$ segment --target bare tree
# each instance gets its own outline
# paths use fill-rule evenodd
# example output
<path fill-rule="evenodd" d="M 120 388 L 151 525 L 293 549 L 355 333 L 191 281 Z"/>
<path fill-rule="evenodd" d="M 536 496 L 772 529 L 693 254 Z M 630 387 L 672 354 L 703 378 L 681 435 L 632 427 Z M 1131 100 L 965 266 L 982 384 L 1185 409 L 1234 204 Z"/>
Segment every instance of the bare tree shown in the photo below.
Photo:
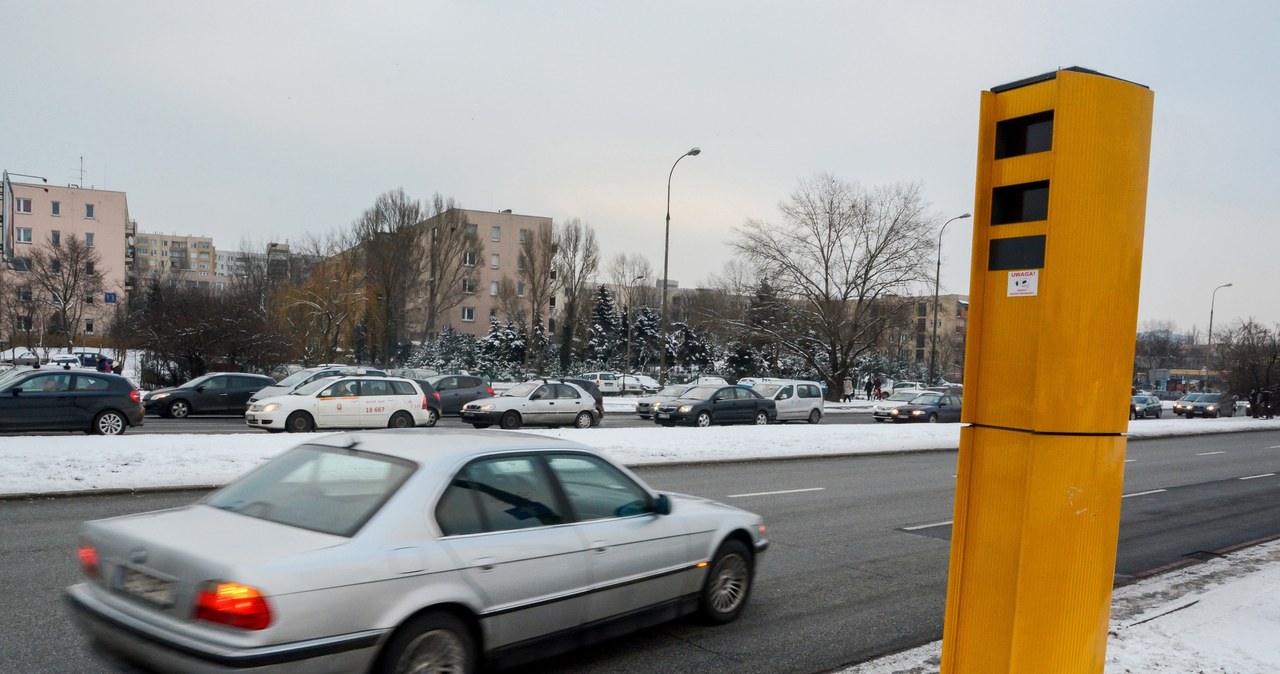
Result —
<path fill-rule="evenodd" d="M 838 391 L 843 377 L 852 371 L 856 357 L 876 345 L 881 334 L 893 321 L 895 313 L 877 305 L 881 299 L 920 289 L 931 279 L 929 262 L 935 249 L 936 217 L 929 215 L 919 185 L 899 184 L 869 190 L 824 173 L 802 182 L 780 207 L 781 221 L 747 220 L 729 245 L 777 289 L 783 321 L 756 326 L 824 377 L 831 391 Z"/>
<path fill-rule="evenodd" d="M 304 242 L 298 266 L 306 266 L 305 275 L 286 285 L 280 299 L 282 306 L 281 315 L 289 327 L 283 334 L 292 337 L 296 344 L 296 351 L 306 362 L 335 362 L 340 352 L 354 350 L 354 324 L 366 310 L 368 294 L 363 286 L 351 281 L 362 277 L 358 257 L 352 250 L 342 250 L 342 242 L 337 236 L 324 240 L 314 238 Z"/>
<path fill-rule="evenodd" d="M 545 312 L 549 311 L 551 300 L 558 288 L 556 265 L 557 242 L 551 225 L 542 225 L 532 229 L 521 243 L 521 258 L 518 270 L 520 280 L 524 283 L 529 307 L 529 348 L 524 349 L 525 371 L 529 370 L 529 358 L 533 359 L 533 372 L 545 373 L 543 341 L 548 328 Z"/>
<path fill-rule="evenodd" d="M 426 281 L 419 290 L 422 329 L 417 337 L 428 338 L 437 333 L 439 317 L 460 304 L 465 297 L 464 282 L 478 279 L 478 261 L 483 258 L 484 246 L 477 233 L 471 229 L 463 212 L 453 201 L 436 194 L 432 199 L 429 209 L 430 217 L 422 226 L 426 231 L 426 257 L 422 274 Z"/>
<path fill-rule="evenodd" d="M 590 300 L 591 284 L 599 267 L 599 250 L 594 231 L 591 227 L 575 218 L 563 224 L 556 235 L 556 257 L 557 279 L 564 296 L 560 329 L 560 367 L 566 372 L 571 366 L 574 354 L 574 346 L 585 332 L 585 319 L 588 313 L 586 306 Z"/>
<path fill-rule="evenodd" d="M 352 234 L 363 263 L 364 280 L 374 294 L 374 299 L 367 316 L 366 327 L 370 344 L 376 346 L 373 358 L 387 365 L 393 361 L 400 345 L 406 341 L 408 328 L 406 316 L 410 294 L 417 291 L 417 285 L 427 269 L 427 241 L 420 223 L 424 220 L 422 204 L 406 195 L 402 188 L 381 194 L 352 226 Z"/>
<path fill-rule="evenodd" d="M 32 251 L 31 284 L 38 295 L 35 301 L 48 303 L 51 308 L 51 330 L 64 336 L 69 349 L 73 347 L 81 334 L 87 306 L 102 294 L 105 286 L 99 254 L 74 233 L 55 244 L 51 239 Z"/>

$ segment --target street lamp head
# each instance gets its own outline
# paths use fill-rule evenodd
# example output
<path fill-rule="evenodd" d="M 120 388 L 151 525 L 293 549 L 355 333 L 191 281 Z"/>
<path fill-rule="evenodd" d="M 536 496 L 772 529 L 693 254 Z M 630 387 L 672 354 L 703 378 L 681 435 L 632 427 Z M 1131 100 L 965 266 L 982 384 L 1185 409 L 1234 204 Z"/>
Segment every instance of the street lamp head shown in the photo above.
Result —
<path fill-rule="evenodd" d="M 970 213 L 966 213 L 956 217 L 958 218 L 955 219 L 964 219 L 972 217 Z"/>
<path fill-rule="evenodd" d="M 701 149 L 698 147 L 694 147 L 689 150 L 686 154 L 690 156 L 696 156 L 701 153 Z"/>

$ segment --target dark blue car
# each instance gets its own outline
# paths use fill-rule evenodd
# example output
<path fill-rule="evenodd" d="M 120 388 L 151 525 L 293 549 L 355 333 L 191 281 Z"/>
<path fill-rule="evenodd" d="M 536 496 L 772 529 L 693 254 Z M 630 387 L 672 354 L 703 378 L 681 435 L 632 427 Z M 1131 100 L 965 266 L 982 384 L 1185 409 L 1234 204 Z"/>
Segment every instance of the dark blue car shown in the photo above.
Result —
<path fill-rule="evenodd" d="M 890 410 L 889 417 L 894 423 L 917 422 L 935 423 L 942 422 L 960 422 L 962 398 L 957 395 L 931 391 L 927 391 L 920 394 L 903 404 L 898 405 Z"/>

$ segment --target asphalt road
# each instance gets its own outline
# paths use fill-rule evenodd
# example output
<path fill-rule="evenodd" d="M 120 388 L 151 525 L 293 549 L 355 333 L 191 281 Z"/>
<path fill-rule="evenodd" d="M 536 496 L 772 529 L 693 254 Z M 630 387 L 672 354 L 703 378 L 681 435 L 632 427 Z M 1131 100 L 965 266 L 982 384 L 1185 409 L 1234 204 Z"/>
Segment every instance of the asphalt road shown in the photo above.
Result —
<path fill-rule="evenodd" d="M 941 633 L 947 569 L 949 527 L 907 528 L 951 519 L 956 452 L 931 452 L 842 458 L 643 468 L 636 471 L 657 489 L 711 496 L 765 515 L 773 545 L 762 561 L 750 607 L 738 622 L 719 628 L 676 622 L 517 670 L 521 674 L 536 672 L 823 672 L 937 639 Z M 1236 544 L 1280 534 L 1280 431 L 1130 441 L 1117 568 L 1118 582 Z M 157 494 L 1 501 L 0 592 L 0 672 L 105 672 L 70 623 L 60 599 L 61 588 L 78 581 L 74 536 L 81 520 L 186 504 L 199 497 L 200 491 Z"/>

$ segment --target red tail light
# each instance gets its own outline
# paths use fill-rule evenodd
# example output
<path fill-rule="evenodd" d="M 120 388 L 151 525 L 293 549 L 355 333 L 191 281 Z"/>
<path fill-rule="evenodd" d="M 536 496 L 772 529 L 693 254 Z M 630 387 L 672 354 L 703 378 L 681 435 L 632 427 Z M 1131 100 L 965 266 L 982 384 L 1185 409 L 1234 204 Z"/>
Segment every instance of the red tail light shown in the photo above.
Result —
<path fill-rule="evenodd" d="M 431 394 L 438 403 L 441 399 L 441 397 L 439 393 L 433 391 Z"/>
<path fill-rule="evenodd" d="M 494 391 L 491 387 L 487 387 L 486 389 L 488 396 L 492 397 L 495 395 Z"/>
<path fill-rule="evenodd" d="M 78 549 L 78 556 L 83 573 L 87 576 L 96 578 L 99 574 L 99 558 L 96 549 L 90 545 L 86 544 L 82 544 Z"/>
<path fill-rule="evenodd" d="M 198 593 L 196 600 L 196 619 L 249 630 L 261 630 L 269 626 L 271 621 L 271 613 L 265 599 L 256 588 L 233 583 L 219 583 L 211 582 L 205 584 Z"/>
<path fill-rule="evenodd" d="M 141 404 L 142 398 L 140 391 L 135 389 L 130 391 L 129 396 L 132 402 L 136 403 Z"/>
<path fill-rule="evenodd" d="M 425 394 L 422 399 L 422 402 L 421 409 L 426 410 L 428 409 L 428 402 L 427 397 Z"/>

